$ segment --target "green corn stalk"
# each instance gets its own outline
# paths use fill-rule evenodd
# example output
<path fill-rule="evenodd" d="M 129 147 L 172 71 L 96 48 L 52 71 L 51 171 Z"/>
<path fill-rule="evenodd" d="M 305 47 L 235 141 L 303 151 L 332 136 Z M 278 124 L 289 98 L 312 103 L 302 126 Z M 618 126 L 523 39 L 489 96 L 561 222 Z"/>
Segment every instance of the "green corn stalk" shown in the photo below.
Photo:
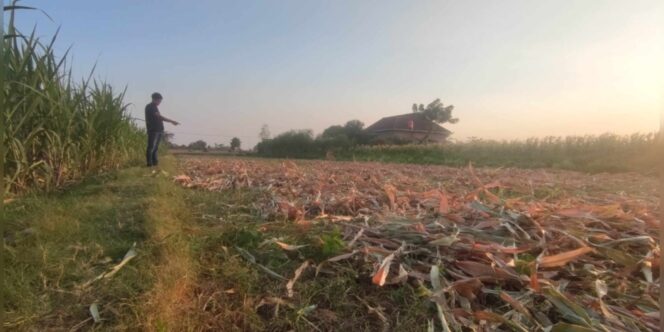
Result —
<path fill-rule="evenodd" d="M 2 95 L 4 103 L 2 121 L 5 126 L 2 138 L 5 151 L 1 151 L 3 158 L 3 193 L 19 193 L 32 190 L 50 190 L 87 175 L 106 171 L 139 161 L 142 157 L 144 146 L 144 132 L 132 122 L 124 102 L 125 92 L 118 93 L 107 83 L 93 79 L 94 67 L 88 77 L 77 83 L 73 78 L 67 50 L 63 56 L 58 56 L 53 52 L 58 32 L 45 44 L 33 32 L 29 35 L 24 35 L 15 28 L 16 10 L 30 8 L 16 5 L 15 1 L 8 7 L 10 14 L 7 37 L 2 40 L 2 52 L 6 81 Z"/>

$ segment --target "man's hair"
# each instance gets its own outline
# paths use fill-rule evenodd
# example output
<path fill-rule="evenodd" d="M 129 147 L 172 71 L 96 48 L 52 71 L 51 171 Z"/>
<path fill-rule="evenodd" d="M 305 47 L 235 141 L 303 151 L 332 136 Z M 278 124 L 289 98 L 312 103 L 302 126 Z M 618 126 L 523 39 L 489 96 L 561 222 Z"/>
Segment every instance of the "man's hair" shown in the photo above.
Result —
<path fill-rule="evenodd" d="M 159 99 L 159 100 L 163 99 L 162 95 L 160 93 L 156 92 L 151 95 L 151 96 L 153 100 Z"/>

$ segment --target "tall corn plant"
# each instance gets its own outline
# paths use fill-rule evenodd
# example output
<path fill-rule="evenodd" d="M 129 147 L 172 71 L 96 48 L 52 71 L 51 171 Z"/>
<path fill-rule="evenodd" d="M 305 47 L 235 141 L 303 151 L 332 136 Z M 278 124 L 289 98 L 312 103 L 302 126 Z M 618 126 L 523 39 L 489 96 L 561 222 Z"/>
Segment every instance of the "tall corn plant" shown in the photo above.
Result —
<path fill-rule="evenodd" d="M 4 15 L 5 10 L 4 5 L 4 0 L 0 0 L 0 7 L 2 10 L 0 13 L 0 87 L 3 91 L 0 94 L 0 112 L 4 113 L 5 107 L 5 95 L 4 91 L 5 83 L 5 65 L 4 50 L 5 48 Z M 0 217 L 2 217 L 4 201 L 5 187 L 4 167 L 5 149 L 4 139 L 0 144 L 0 170 Z M 0 117 L 0 139 L 5 137 L 5 126 L 4 117 Z M 0 222 L 0 231 L 4 231 L 4 224 Z M 0 263 L 4 263 L 2 254 L 0 252 Z"/>
<path fill-rule="evenodd" d="M 8 29 L 9 38 L 3 39 L 3 54 L 6 65 L 6 82 L 3 94 L 6 103 L 2 115 L 6 128 L 2 138 L 7 149 L 4 153 L 5 192 L 21 192 L 34 189 L 51 189 L 89 174 L 120 167 L 130 162 L 139 160 L 143 146 L 141 131 L 133 124 L 123 101 L 124 92 L 118 93 L 108 84 L 91 79 L 92 72 L 88 78 L 78 82 L 73 79 L 71 70 L 68 66 L 68 51 L 61 57 L 56 56 L 54 49 L 57 34 L 47 43 L 43 43 L 33 31 L 30 35 L 24 35 L 17 31 L 14 24 L 14 12 L 18 7 L 15 1 L 12 6 Z"/>

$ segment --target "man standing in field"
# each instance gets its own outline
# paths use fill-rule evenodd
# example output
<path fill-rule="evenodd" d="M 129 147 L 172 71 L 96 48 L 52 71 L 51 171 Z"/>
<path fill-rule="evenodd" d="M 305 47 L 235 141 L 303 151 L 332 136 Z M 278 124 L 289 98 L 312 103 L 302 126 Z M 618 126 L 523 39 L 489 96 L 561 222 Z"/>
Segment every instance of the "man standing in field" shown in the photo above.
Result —
<path fill-rule="evenodd" d="M 152 102 L 145 106 L 145 118 L 148 135 L 147 152 L 146 150 L 147 167 L 158 166 L 158 160 L 157 155 L 159 143 L 164 133 L 164 127 L 163 122 L 165 121 L 177 126 L 178 122 L 167 118 L 160 114 L 158 107 L 163 99 L 162 95 L 158 92 L 152 93 Z"/>

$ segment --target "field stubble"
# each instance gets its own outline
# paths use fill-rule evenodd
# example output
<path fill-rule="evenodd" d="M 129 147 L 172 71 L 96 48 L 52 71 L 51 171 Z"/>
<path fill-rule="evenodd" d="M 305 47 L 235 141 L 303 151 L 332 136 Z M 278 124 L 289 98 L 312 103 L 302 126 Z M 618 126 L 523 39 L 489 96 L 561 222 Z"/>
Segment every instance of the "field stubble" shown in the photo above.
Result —
<path fill-rule="evenodd" d="M 234 223 L 234 229 L 222 250 L 231 251 L 233 259 L 247 262 L 245 273 L 265 275 L 280 291 L 269 290 L 251 309 L 259 313 L 269 308 L 271 319 L 289 314 L 306 328 L 328 329 L 346 324 L 350 328 L 404 328 L 404 319 L 431 328 L 461 330 L 463 326 L 477 329 L 535 331 L 551 327 L 553 331 L 657 330 L 659 311 L 657 302 L 660 249 L 655 240 L 659 223 L 655 218 L 657 200 L 656 179 L 635 174 L 584 174 L 566 171 L 445 167 L 370 163 L 183 158 L 183 174 L 174 178 L 181 186 L 223 193 L 254 193 L 250 204 L 245 204 L 243 221 L 211 217 L 208 224 Z M 348 275 L 355 276 L 340 289 L 344 304 L 327 301 L 322 291 L 309 295 L 312 281 L 332 286 Z M 354 313 L 347 308 L 369 312 L 375 325 L 352 326 L 338 320 Z M 404 291 L 420 301 L 420 313 L 408 313 L 415 306 L 411 298 L 394 295 Z M 262 286 L 244 285 L 248 289 Z"/>

